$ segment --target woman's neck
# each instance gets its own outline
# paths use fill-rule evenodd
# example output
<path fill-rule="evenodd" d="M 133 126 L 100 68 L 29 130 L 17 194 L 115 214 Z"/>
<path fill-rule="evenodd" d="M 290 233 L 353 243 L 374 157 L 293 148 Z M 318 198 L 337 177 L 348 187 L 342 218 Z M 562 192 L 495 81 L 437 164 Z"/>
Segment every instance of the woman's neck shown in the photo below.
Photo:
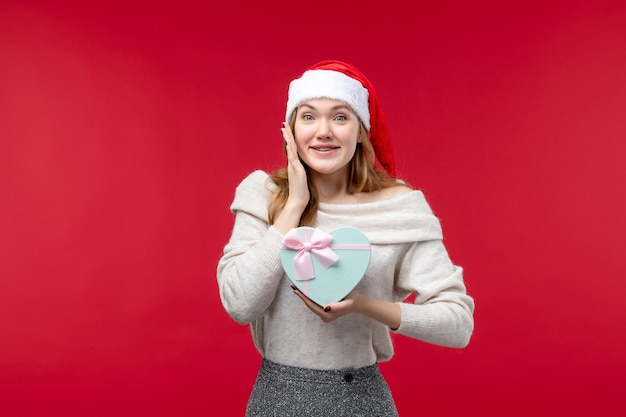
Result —
<path fill-rule="evenodd" d="M 347 184 L 348 180 L 346 172 L 342 171 L 331 174 L 327 174 L 311 173 L 311 179 L 317 190 L 320 203 L 321 202 L 326 202 L 330 203 L 335 201 L 344 199 L 348 195 L 347 188 Z"/>

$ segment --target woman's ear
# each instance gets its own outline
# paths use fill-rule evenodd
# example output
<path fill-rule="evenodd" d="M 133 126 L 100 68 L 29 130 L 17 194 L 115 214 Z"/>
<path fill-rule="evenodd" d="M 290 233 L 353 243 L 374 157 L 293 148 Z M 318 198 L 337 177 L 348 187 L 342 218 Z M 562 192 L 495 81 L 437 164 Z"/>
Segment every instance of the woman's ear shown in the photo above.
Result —
<path fill-rule="evenodd" d="M 367 135 L 367 131 L 363 125 L 364 124 L 360 124 L 359 130 L 357 136 L 357 143 L 362 143 L 363 137 L 363 135 Z"/>

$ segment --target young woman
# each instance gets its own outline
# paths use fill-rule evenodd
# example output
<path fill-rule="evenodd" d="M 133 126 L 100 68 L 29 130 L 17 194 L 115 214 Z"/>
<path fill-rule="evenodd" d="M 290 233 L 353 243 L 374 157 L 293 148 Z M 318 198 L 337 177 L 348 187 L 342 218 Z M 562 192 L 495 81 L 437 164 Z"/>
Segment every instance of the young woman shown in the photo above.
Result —
<path fill-rule="evenodd" d="M 378 362 L 389 360 L 394 353 L 389 331 L 441 346 L 462 348 L 467 345 L 473 330 L 474 301 L 466 292 L 461 268 L 452 263 L 443 244 L 440 224 L 420 191 L 412 189 L 395 177 L 394 160 L 385 119 L 376 92 L 367 78 L 355 67 L 339 61 L 324 61 L 314 65 L 290 83 L 285 121 L 281 129 L 288 162 L 286 167 L 270 175 L 257 170 L 245 178 L 237 188 L 231 210 L 235 215 L 234 230 L 216 270 L 223 306 L 235 321 L 251 326 L 253 340 L 263 359 L 247 408 L 247 416 L 306 416 L 310 415 L 357 416 L 397 416 L 397 411 L 388 386 L 379 371 Z M 319 306 L 294 287 L 286 276 L 279 255 L 282 239 L 290 230 L 300 226 L 311 226 L 327 232 L 342 226 L 353 226 L 365 234 L 371 243 L 371 258 L 364 277 L 350 294 L 341 301 Z M 411 294 L 415 294 L 414 303 L 402 302 Z"/>

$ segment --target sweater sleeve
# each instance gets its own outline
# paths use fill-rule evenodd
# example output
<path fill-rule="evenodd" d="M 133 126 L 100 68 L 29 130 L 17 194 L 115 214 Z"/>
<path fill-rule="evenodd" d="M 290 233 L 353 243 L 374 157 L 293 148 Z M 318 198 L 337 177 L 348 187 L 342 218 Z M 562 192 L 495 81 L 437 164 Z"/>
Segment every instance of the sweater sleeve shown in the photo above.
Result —
<path fill-rule="evenodd" d="M 272 302 L 284 272 L 279 258 L 279 245 L 283 235 L 277 230 L 267 224 L 267 203 L 272 191 L 266 186 L 267 174 L 261 171 L 254 171 L 237 188 L 231 210 L 236 215 L 232 233 L 217 267 L 217 276 L 221 300 L 225 309 L 234 320 L 242 324 L 246 324 L 261 317 Z"/>
<path fill-rule="evenodd" d="M 473 314 L 474 310 L 474 300 L 467 294 L 463 276 L 463 269 L 452 263 L 441 238 L 430 238 L 411 243 L 402 260 L 396 280 L 396 290 L 398 294 L 404 295 L 416 293 L 414 303 L 401 302 L 401 324 L 395 332 L 430 343 L 447 347 L 462 348 L 468 344 L 474 328 Z M 440 228 L 438 220 L 433 216 L 433 220 Z"/>

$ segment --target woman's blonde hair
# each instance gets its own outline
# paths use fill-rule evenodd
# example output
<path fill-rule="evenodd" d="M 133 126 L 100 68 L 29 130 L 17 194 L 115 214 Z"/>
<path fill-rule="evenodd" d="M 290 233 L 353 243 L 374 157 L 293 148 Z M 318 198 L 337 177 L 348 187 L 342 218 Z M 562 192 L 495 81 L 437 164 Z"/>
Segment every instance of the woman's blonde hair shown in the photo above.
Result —
<path fill-rule="evenodd" d="M 375 165 L 375 155 L 365 127 L 361 124 L 359 133 L 360 139 L 353 157 L 349 163 L 347 191 L 350 194 L 361 192 L 372 192 L 399 185 L 395 179 L 384 171 L 379 169 Z M 271 174 L 269 179 L 279 186 L 271 198 L 268 205 L 268 216 L 269 224 L 273 224 L 279 214 L 287 202 L 289 190 L 287 167 L 283 167 Z M 308 166 L 303 163 L 306 172 L 310 198 L 308 203 L 300 218 L 299 226 L 310 226 L 314 224 L 319 204 L 319 195 L 311 179 Z M 293 132 L 296 118 L 292 117 L 290 123 Z M 297 108 L 292 114 L 297 114 Z"/>

